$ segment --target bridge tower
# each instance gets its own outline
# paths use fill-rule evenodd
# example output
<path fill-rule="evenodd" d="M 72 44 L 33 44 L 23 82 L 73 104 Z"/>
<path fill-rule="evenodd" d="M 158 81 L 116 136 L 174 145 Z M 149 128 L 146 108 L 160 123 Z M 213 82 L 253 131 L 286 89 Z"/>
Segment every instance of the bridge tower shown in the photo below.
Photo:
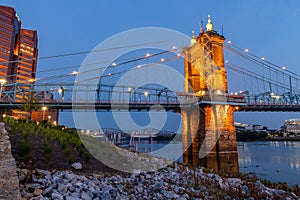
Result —
<path fill-rule="evenodd" d="M 181 110 L 183 125 L 183 132 L 182 137 L 183 145 L 183 149 L 186 149 L 183 156 L 183 161 L 195 165 L 201 165 L 205 167 L 212 168 L 217 171 L 222 170 L 234 172 L 238 172 L 238 161 L 236 135 L 233 116 L 235 107 L 227 102 L 228 87 L 227 82 L 226 71 L 224 67 L 224 63 L 223 44 L 226 38 L 219 34 L 214 29 L 209 15 L 205 31 L 201 26 L 199 35 L 196 38 L 193 31 L 191 41 L 191 45 L 187 47 L 183 50 L 183 55 L 185 59 L 184 67 L 185 71 L 185 92 L 196 95 L 197 101 L 194 108 Z"/>

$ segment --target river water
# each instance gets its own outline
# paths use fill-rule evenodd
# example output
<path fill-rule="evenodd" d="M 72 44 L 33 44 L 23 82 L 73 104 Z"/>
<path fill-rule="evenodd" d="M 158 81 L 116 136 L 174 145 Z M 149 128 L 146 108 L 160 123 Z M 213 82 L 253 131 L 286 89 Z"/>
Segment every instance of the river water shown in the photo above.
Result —
<path fill-rule="evenodd" d="M 296 142 L 291 141 L 287 142 L 283 141 L 264 141 L 260 142 L 238 142 L 238 154 L 239 166 L 240 172 L 250 173 L 254 173 L 260 178 L 269 180 L 273 182 L 287 182 L 291 186 L 296 184 L 300 185 L 300 142 L 294 141 Z M 138 145 L 138 149 L 134 148 L 140 152 L 146 152 L 155 151 L 164 147 L 168 143 L 164 142 L 155 142 L 154 140 L 152 145 L 149 144 L 148 140 L 144 141 L 140 141 Z M 178 157 L 178 152 L 173 157 L 172 152 L 178 151 L 182 147 L 181 143 L 177 143 L 169 144 L 170 149 L 166 150 L 166 157 L 171 160 L 175 160 L 182 161 L 182 157 Z"/>
<path fill-rule="evenodd" d="M 239 164 L 240 172 L 247 172 L 245 173 L 254 172 L 258 177 L 270 180 L 274 182 L 287 182 L 291 186 L 296 184 L 300 185 L 300 142 L 282 141 L 266 141 L 262 142 L 238 142 L 238 150 Z"/>

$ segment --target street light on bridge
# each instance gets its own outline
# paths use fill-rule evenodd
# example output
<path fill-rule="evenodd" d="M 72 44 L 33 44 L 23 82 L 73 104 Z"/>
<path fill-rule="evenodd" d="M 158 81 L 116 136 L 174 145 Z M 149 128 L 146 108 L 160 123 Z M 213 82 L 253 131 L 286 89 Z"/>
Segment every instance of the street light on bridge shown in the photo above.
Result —
<path fill-rule="evenodd" d="M 4 79 L 0 79 L 0 85 L 1 83 L 0 90 L 0 100 L 2 100 L 2 96 L 3 86 L 6 82 L 6 80 Z"/>
<path fill-rule="evenodd" d="M 42 107 L 43 113 L 43 120 L 45 120 L 45 112 L 47 109 L 47 107 L 45 106 Z"/>

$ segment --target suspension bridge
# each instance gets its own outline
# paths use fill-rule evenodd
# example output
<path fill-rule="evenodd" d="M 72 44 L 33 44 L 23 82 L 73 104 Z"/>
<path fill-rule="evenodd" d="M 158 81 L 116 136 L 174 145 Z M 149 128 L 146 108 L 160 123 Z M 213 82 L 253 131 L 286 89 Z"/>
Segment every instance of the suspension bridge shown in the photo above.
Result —
<path fill-rule="evenodd" d="M 281 112 L 300 111 L 300 80 L 298 74 L 289 70 L 284 66 L 277 65 L 263 57 L 256 55 L 249 50 L 241 48 L 229 41 L 225 42 L 225 37 L 213 29 L 213 25 L 209 16 L 205 32 L 202 26 L 199 34 L 196 38 L 193 33 L 189 44 L 173 46 L 171 38 L 168 42 L 171 48 L 167 50 L 143 48 L 143 44 L 131 44 L 135 47 L 141 47 L 138 51 L 127 53 L 109 62 L 100 60 L 96 62 L 81 64 L 80 71 L 78 66 L 71 66 L 39 71 L 42 76 L 29 82 L 8 83 L 0 80 L 0 108 L 4 110 L 21 108 L 28 106 L 58 110 L 78 112 L 85 111 L 89 112 L 100 111 L 158 111 L 163 110 L 181 113 L 182 130 L 183 161 L 197 165 L 213 168 L 217 171 L 222 170 L 238 172 L 238 164 L 236 134 L 234 126 L 234 112 L 243 111 L 272 111 Z M 121 46 L 86 52 L 81 52 L 47 57 L 42 59 L 50 59 L 64 57 L 72 59 L 72 56 L 82 54 L 102 54 L 106 51 L 116 51 L 127 47 Z M 151 82 L 153 77 L 159 76 L 167 81 L 171 85 L 178 80 L 171 76 L 172 71 L 178 71 L 177 76 L 182 76 L 181 86 L 175 89 L 165 85 Z M 171 66 L 173 70 L 168 74 L 162 70 L 164 65 Z M 118 83 L 130 73 L 130 81 L 120 84 Z M 167 41 L 152 41 L 158 43 Z M 104 55 L 110 56 L 110 52 Z M 74 70 L 67 73 L 66 70 Z"/>
<path fill-rule="evenodd" d="M 75 78 L 79 72 L 75 71 L 37 79 L 29 83 L 1 83 L 1 92 L 0 109 L 14 109 L 21 108 L 30 101 L 34 102 L 38 106 L 46 106 L 50 109 L 81 111 L 88 111 L 91 107 L 98 111 L 108 111 L 112 109 L 120 110 L 125 109 L 132 111 L 149 111 L 150 108 L 159 110 L 164 109 L 167 111 L 177 111 L 181 108 L 188 107 L 199 104 L 216 104 L 221 102 L 236 106 L 236 111 L 280 111 L 285 112 L 296 111 L 300 111 L 300 82 L 299 75 L 290 71 L 254 54 L 235 45 L 229 41 L 223 46 L 228 55 L 238 57 L 242 61 L 239 63 L 235 63 L 225 59 L 225 67 L 230 87 L 231 77 L 236 84 L 232 87 L 235 92 L 221 93 L 211 92 L 206 94 L 196 93 L 188 93 L 181 91 L 173 91 L 166 87 L 150 85 L 137 88 L 135 85 L 117 86 L 112 82 L 129 70 L 133 70 L 138 74 L 140 68 L 147 68 L 151 70 L 152 66 L 170 61 L 175 62 L 183 59 L 179 54 L 180 49 L 173 48 L 168 51 L 163 51 L 152 54 L 141 55 L 133 59 L 128 59 L 118 64 L 114 63 L 106 69 L 107 71 L 100 77 L 93 77 L 99 79 L 99 83 L 97 87 L 84 83 L 76 83 Z M 149 64 L 145 63 L 141 64 L 137 61 L 146 61 L 151 58 L 157 62 Z M 94 100 L 83 97 L 94 92 Z M 117 97 L 111 98 L 112 93 L 116 93 Z M 68 78 L 70 82 L 61 81 Z M 55 84 L 52 80 L 58 80 Z M 167 59 L 163 56 L 170 56 Z M 122 69 L 116 72 L 117 68 Z M 128 64 L 132 64 L 130 69 Z M 125 63 L 127 68 L 124 69 Z"/>

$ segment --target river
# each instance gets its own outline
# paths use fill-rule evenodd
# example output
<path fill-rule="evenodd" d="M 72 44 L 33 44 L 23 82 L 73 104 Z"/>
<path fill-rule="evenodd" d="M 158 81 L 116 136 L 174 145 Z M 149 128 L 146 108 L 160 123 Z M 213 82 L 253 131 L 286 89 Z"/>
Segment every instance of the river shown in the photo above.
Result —
<path fill-rule="evenodd" d="M 245 173 L 254 172 L 258 177 L 270 180 L 274 182 L 287 182 L 291 186 L 296 184 L 300 185 L 300 142 L 286 141 L 267 141 L 263 142 L 238 142 L 238 150 L 239 164 L 240 172 L 247 172 Z"/>
<path fill-rule="evenodd" d="M 240 172 L 250 173 L 254 173 L 260 178 L 269 180 L 273 182 L 287 182 L 291 186 L 296 184 L 300 185 L 300 142 L 294 141 L 263 141 L 259 142 L 238 142 L 238 154 L 239 166 Z M 154 151 L 163 147 L 168 143 L 164 142 L 159 142 L 153 141 L 152 148 L 147 140 L 141 140 L 138 146 L 138 152 L 149 152 L 154 149 Z M 172 149 L 175 151 L 182 147 L 180 143 L 175 143 L 170 145 L 169 144 L 171 150 L 168 150 L 167 155 L 168 158 L 172 157 Z M 182 157 L 179 157 L 178 160 L 182 162 Z M 176 156 L 170 159 L 174 160 Z"/>

